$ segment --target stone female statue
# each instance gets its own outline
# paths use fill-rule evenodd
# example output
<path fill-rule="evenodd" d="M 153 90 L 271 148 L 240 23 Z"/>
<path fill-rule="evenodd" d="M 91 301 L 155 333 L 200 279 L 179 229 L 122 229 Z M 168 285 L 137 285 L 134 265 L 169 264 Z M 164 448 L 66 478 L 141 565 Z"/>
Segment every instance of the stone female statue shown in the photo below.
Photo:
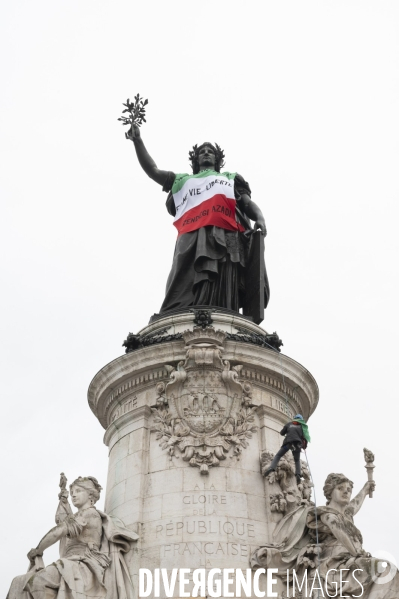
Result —
<path fill-rule="evenodd" d="M 252 558 L 252 567 L 273 567 L 285 569 L 294 569 L 300 584 L 307 574 L 307 581 L 315 579 L 317 569 L 324 591 L 324 596 L 333 596 L 362 597 L 362 599 L 396 599 L 399 595 L 399 577 L 395 566 L 373 557 L 363 549 L 361 532 L 355 526 L 353 517 L 360 509 L 367 495 L 375 489 L 374 481 L 367 482 L 355 498 L 351 499 L 353 484 L 345 475 L 332 473 L 327 478 L 323 489 L 327 501 L 325 507 L 307 508 L 300 528 L 297 514 L 289 514 L 286 524 L 291 519 L 291 530 L 281 544 L 271 545 L 257 549 Z M 286 525 L 283 533 L 287 534 L 288 529 Z M 317 581 L 315 589 L 320 587 Z M 312 583 L 308 583 L 309 590 Z"/>
<path fill-rule="evenodd" d="M 127 553 L 131 547 L 131 542 L 139 539 L 135 533 L 126 529 L 121 521 L 106 515 L 95 508 L 95 504 L 100 496 L 101 487 L 94 477 L 79 477 L 70 486 L 72 502 L 78 511 L 73 515 L 64 493 L 60 499 L 60 505 L 56 515 L 62 514 L 57 525 L 44 536 L 36 547 L 29 552 L 30 568 L 27 574 L 14 578 L 7 599 L 84 599 L 88 598 L 125 599 L 133 599 L 133 589 L 123 554 Z M 60 540 L 60 559 L 45 568 L 41 558 L 46 549 Z"/>
<path fill-rule="evenodd" d="M 166 204 L 167 210 L 173 217 L 178 234 L 172 268 L 167 281 L 165 298 L 161 308 L 161 313 L 186 307 L 203 305 L 218 306 L 237 311 L 241 308 L 249 315 L 250 308 L 245 311 L 251 292 L 252 285 L 246 278 L 251 259 L 251 233 L 259 230 L 264 237 L 266 233 L 265 221 L 260 209 L 251 199 L 251 191 L 247 182 L 239 174 L 220 171 L 224 165 L 224 153 L 219 146 L 206 143 L 194 148 L 189 154 L 193 173 L 176 174 L 172 172 L 159 169 L 145 147 L 138 126 L 134 123 L 125 137 L 133 141 L 139 162 L 146 174 L 169 193 Z M 269 287 L 262 255 L 259 273 L 254 279 L 261 279 L 262 306 L 266 307 L 269 297 Z M 262 308 L 260 316 L 254 316 L 255 322 L 261 322 L 263 315 Z M 254 286 L 259 285 L 259 280 L 253 280 Z M 249 219 L 255 222 L 253 230 Z"/>

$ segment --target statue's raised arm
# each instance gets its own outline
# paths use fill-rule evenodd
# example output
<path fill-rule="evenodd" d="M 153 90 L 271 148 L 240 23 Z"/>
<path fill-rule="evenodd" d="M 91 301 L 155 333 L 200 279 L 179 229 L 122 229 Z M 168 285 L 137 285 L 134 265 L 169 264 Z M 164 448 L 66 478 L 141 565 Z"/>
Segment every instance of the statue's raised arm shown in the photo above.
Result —
<path fill-rule="evenodd" d="M 162 186 L 164 186 L 168 179 L 169 171 L 165 171 L 158 168 L 155 162 L 150 155 L 147 150 L 142 139 L 140 129 L 137 124 L 133 123 L 130 129 L 126 134 L 126 138 L 132 141 L 134 144 L 138 160 L 141 166 L 147 175 L 157 183 Z"/>

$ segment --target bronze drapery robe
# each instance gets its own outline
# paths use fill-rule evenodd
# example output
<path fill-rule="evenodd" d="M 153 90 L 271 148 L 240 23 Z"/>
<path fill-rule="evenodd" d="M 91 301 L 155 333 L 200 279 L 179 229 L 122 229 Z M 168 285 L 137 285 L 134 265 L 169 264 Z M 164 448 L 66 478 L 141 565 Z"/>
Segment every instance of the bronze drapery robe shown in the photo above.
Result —
<path fill-rule="evenodd" d="M 230 231 L 214 226 L 207 226 L 179 236 L 176 242 L 175 251 L 171 270 L 167 281 L 165 297 L 160 310 L 160 314 L 190 306 L 219 306 L 238 312 L 244 305 L 245 291 L 245 273 L 251 250 L 251 228 L 249 220 L 240 210 L 241 194 L 251 195 L 250 187 L 241 175 L 237 174 L 234 180 L 234 190 L 237 203 L 236 218 L 245 228 L 245 232 Z M 171 171 L 163 189 L 169 193 L 166 203 L 167 210 L 174 217 L 175 207 L 171 190 L 175 176 Z M 269 286 L 265 267 L 264 290 L 266 307 L 270 294 Z"/>

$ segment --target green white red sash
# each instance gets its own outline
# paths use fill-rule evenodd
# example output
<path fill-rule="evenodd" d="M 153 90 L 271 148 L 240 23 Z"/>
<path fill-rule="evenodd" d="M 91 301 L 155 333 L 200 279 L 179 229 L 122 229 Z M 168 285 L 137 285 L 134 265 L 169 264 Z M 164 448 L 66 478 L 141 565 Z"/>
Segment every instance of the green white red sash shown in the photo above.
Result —
<path fill-rule="evenodd" d="M 195 175 L 183 174 L 176 175 L 172 190 L 176 213 L 174 223 L 179 235 L 196 230 L 204 226 L 211 225 L 232 231 L 244 231 L 244 227 L 236 221 L 236 202 L 234 192 L 234 180 L 236 173 L 218 173 L 212 170 L 206 170 Z"/>

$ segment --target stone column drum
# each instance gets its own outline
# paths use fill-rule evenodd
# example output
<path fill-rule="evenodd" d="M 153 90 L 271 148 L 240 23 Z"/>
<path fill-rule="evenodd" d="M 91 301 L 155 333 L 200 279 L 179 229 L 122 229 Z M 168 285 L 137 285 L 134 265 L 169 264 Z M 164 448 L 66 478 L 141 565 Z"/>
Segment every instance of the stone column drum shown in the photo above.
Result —
<path fill-rule="evenodd" d="M 105 506 L 105 511 L 120 518 L 127 526 L 139 534 L 140 538 L 130 556 L 129 569 L 138 595 L 138 568 L 236 568 L 247 569 L 252 551 L 267 542 L 273 542 L 273 531 L 290 506 L 290 494 L 298 495 L 298 488 L 289 489 L 273 478 L 266 480 L 261 471 L 281 445 L 280 429 L 299 411 L 307 420 L 318 403 L 318 387 L 312 375 L 297 362 L 264 345 L 267 339 L 265 331 L 245 318 L 220 311 L 212 311 L 212 320 L 200 325 L 194 323 L 194 310 L 160 318 L 140 331 L 138 349 L 120 357 L 101 369 L 90 384 L 88 398 L 91 409 L 106 430 L 104 440 L 109 449 L 109 465 Z M 301 497 L 291 498 L 296 505 Z M 304 484 L 303 498 L 308 490 Z"/>

